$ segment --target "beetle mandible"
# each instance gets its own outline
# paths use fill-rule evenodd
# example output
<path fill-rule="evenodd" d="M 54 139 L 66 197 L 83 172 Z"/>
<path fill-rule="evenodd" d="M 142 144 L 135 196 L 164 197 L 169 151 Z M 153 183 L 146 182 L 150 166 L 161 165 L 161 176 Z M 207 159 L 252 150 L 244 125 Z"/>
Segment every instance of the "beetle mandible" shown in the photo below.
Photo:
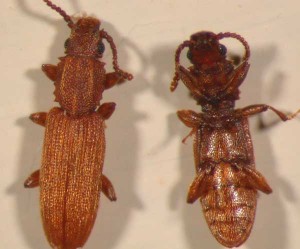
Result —
<path fill-rule="evenodd" d="M 298 114 L 287 115 L 268 105 L 262 104 L 251 105 L 240 109 L 234 109 L 235 102 L 239 97 L 239 87 L 243 82 L 247 74 L 249 67 L 250 48 L 244 38 L 237 34 L 228 32 L 216 34 L 205 31 L 192 34 L 190 39 L 183 42 L 176 51 L 175 58 L 175 75 L 170 87 L 171 91 L 175 91 L 179 80 L 183 82 L 202 109 L 201 114 L 190 110 L 182 110 L 177 112 L 178 118 L 188 127 L 193 129 L 183 142 L 190 136 L 194 135 L 194 161 L 197 174 L 188 191 L 187 202 L 192 203 L 200 199 L 206 221 L 212 233 L 219 243 L 227 247 L 237 247 L 248 239 L 253 225 L 257 201 L 257 190 L 269 194 L 273 191 L 263 176 L 255 168 L 253 149 L 249 128 L 248 117 L 269 110 L 275 112 L 283 122 L 293 118 Z M 241 42 L 246 50 L 242 63 L 237 67 L 226 58 L 227 48 L 218 41 L 224 38 L 234 38 Z M 187 56 L 192 65 L 187 69 L 180 65 L 180 56 L 182 49 L 188 48 Z"/>
<path fill-rule="evenodd" d="M 45 233 L 52 248 L 63 249 L 75 249 L 83 246 L 88 238 L 96 218 L 100 195 L 101 191 L 112 201 L 116 200 L 115 191 L 110 181 L 102 172 L 105 153 L 105 121 L 111 116 L 115 109 L 115 103 L 105 103 L 99 106 L 103 91 L 115 85 L 133 79 L 132 75 L 121 70 L 118 65 L 116 47 L 111 36 L 102 29 L 100 30 L 100 21 L 92 17 L 81 17 L 75 23 L 67 13 L 48 0 L 43 0 L 48 6 L 60 14 L 67 23 L 71 30 L 70 36 L 65 43 L 65 56 L 60 58 L 58 65 L 47 64 L 42 66 L 42 70 L 50 80 L 54 81 L 55 91 L 54 90 L 55 100 L 61 105 L 51 109 L 48 113 L 42 112 L 32 114 L 30 118 L 33 122 L 45 127 L 45 131 L 41 169 L 32 173 L 24 183 L 25 188 L 40 187 L 40 196 L 41 214 Z M 112 50 L 114 73 L 105 73 L 104 63 L 100 61 L 105 49 L 103 39 L 107 40 Z"/>

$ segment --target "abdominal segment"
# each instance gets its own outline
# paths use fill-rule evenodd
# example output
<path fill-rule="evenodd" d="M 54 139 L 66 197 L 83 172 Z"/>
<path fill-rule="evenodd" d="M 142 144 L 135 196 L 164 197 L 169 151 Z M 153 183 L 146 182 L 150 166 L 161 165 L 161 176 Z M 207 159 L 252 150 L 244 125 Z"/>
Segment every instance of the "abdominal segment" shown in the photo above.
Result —
<path fill-rule="evenodd" d="M 227 247 L 235 247 L 240 245 L 248 238 L 252 228 L 256 209 L 257 195 L 257 190 L 250 185 L 247 177 L 247 173 L 227 163 L 220 163 L 213 168 L 210 175 L 208 173 L 203 181 L 206 187 L 206 191 L 204 191 L 200 199 L 205 217 L 208 225 L 212 233 L 220 243 Z"/>

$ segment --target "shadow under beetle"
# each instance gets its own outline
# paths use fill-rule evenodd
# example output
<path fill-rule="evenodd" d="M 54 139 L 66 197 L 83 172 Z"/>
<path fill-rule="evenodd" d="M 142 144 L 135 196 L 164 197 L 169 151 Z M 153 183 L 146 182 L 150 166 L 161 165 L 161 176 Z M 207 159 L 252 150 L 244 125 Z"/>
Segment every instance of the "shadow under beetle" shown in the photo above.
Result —
<path fill-rule="evenodd" d="M 249 69 L 250 48 L 245 40 L 240 35 L 228 32 L 216 34 L 204 31 L 193 34 L 189 40 L 183 42 L 178 48 L 175 55 L 175 75 L 170 87 L 171 91 L 175 91 L 179 80 L 183 82 L 202 109 L 202 113 L 197 113 L 191 110 L 182 110 L 177 112 L 179 119 L 192 130 L 183 142 L 190 136 L 194 135 L 194 161 L 197 174 L 188 191 L 187 202 L 192 203 L 199 199 L 202 205 L 203 212 L 207 223 L 212 233 L 219 243 L 227 247 L 237 247 L 246 241 L 250 234 L 254 221 L 257 202 L 258 190 L 268 194 L 273 191 L 263 176 L 255 168 L 253 149 L 249 128 L 248 117 L 269 110 L 275 112 L 283 122 L 295 117 L 298 112 L 292 115 L 287 115 L 268 105 L 262 104 L 252 105 L 239 109 L 234 109 L 235 101 L 239 99 L 239 87 L 243 82 Z M 243 60 L 239 66 L 235 67 L 233 62 L 226 58 L 227 48 L 218 42 L 224 38 L 234 38 L 241 42 L 246 50 Z M 180 65 L 180 56 L 182 49 L 188 48 L 187 56 L 192 65 L 187 69 Z"/>
<path fill-rule="evenodd" d="M 60 8 L 47 0 L 43 0 L 48 6 L 59 13 L 67 23 L 71 30 L 71 34 L 65 43 L 65 50 L 66 56 L 59 58 L 60 62 L 56 65 L 45 64 L 41 68 L 50 80 L 54 81 L 55 91 L 55 101 L 59 102 L 60 106 L 52 108 L 48 113 L 44 112 L 34 113 L 29 117 L 32 121 L 45 127 L 45 131 L 41 169 L 31 174 L 24 184 L 26 188 L 40 187 L 40 196 L 41 214 L 45 233 L 52 248 L 63 249 L 75 249 L 83 246 L 88 238 L 96 219 L 101 191 L 112 201 L 116 200 L 115 191 L 109 179 L 102 174 L 105 152 L 105 120 L 111 116 L 115 109 L 115 103 L 105 103 L 99 106 L 103 91 L 115 85 L 132 79 L 132 75 L 120 70 L 118 64 L 116 47 L 112 39 L 103 29 L 99 30 L 101 21 L 92 17 L 82 17 L 75 22 Z M 103 39 L 107 40 L 112 50 L 114 72 L 106 73 L 104 67 L 105 63 L 100 61 L 105 49 Z"/>

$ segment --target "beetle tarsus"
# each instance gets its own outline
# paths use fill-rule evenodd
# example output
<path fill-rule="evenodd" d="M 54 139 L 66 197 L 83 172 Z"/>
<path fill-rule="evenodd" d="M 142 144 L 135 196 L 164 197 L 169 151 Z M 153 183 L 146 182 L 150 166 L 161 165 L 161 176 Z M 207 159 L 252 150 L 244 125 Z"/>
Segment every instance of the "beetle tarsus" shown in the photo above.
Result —
<path fill-rule="evenodd" d="M 250 116 L 264 112 L 270 110 L 274 112 L 282 121 L 287 121 L 292 119 L 296 117 L 300 112 L 300 110 L 292 114 L 286 114 L 278 110 L 271 106 L 264 104 L 258 104 L 254 105 L 251 105 L 241 109 L 243 117 L 244 116 Z"/>

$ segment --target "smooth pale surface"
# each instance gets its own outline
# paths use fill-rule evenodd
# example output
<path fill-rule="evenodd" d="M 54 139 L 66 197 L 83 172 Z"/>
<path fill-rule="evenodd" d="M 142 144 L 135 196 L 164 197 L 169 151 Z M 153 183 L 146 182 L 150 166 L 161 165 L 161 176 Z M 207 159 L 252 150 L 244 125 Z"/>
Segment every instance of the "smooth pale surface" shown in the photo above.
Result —
<path fill-rule="evenodd" d="M 250 59 L 251 66 L 249 74 L 242 88 L 240 106 L 257 103 L 267 103 L 285 111 L 295 111 L 300 107 L 299 94 L 300 62 L 299 1 L 236 1 L 161 0 L 105 1 L 96 0 L 78 1 L 64 1 L 61 7 L 71 14 L 82 11 L 93 14 L 103 20 L 102 27 L 113 36 L 118 48 L 121 68 L 131 72 L 136 76 L 133 81 L 105 92 L 103 102 L 116 101 L 117 110 L 107 122 L 107 152 L 103 169 L 114 185 L 118 198 L 117 203 L 111 203 L 104 197 L 94 229 L 85 249 L 101 248 L 106 249 L 175 249 L 222 248 L 211 235 L 203 217 L 199 202 L 192 205 L 186 204 L 186 195 L 188 187 L 194 177 L 194 170 L 191 139 L 184 146 L 180 141 L 189 131 L 174 115 L 178 109 L 201 110 L 188 96 L 188 90 L 181 83 L 174 94 L 169 93 L 169 84 L 173 76 L 175 48 L 193 33 L 203 30 L 218 32 L 232 31 L 241 34 L 250 44 L 252 55 Z M 0 107 L 0 248 L 36 249 L 49 248 L 42 230 L 39 211 L 38 190 L 23 190 L 23 182 L 28 175 L 40 166 L 43 128 L 34 124 L 27 118 L 30 113 L 49 110 L 53 105 L 53 84 L 45 77 L 40 69 L 42 63 L 58 63 L 57 57 L 63 56 L 63 44 L 68 35 L 69 30 L 58 14 L 48 8 L 42 1 L 16 0 L 1 2 L 0 27 L 1 88 Z M 249 239 L 240 249 L 299 249 L 300 207 L 299 159 L 300 118 L 288 123 L 278 123 L 271 128 L 263 131 L 257 131 L 257 117 L 250 122 L 255 151 L 257 168 L 268 180 L 274 192 L 271 196 L 260 194 L 255 224 Z M 236 42 L 225 42 L 229 51 L 242 53 L 242 47 Z M 111 68 L 111 53 L 107 44 L 104 59 L 107 64 L 107 68 Z M 263 116 L 270 123 L 278 118 L 270 113 Z"/>

